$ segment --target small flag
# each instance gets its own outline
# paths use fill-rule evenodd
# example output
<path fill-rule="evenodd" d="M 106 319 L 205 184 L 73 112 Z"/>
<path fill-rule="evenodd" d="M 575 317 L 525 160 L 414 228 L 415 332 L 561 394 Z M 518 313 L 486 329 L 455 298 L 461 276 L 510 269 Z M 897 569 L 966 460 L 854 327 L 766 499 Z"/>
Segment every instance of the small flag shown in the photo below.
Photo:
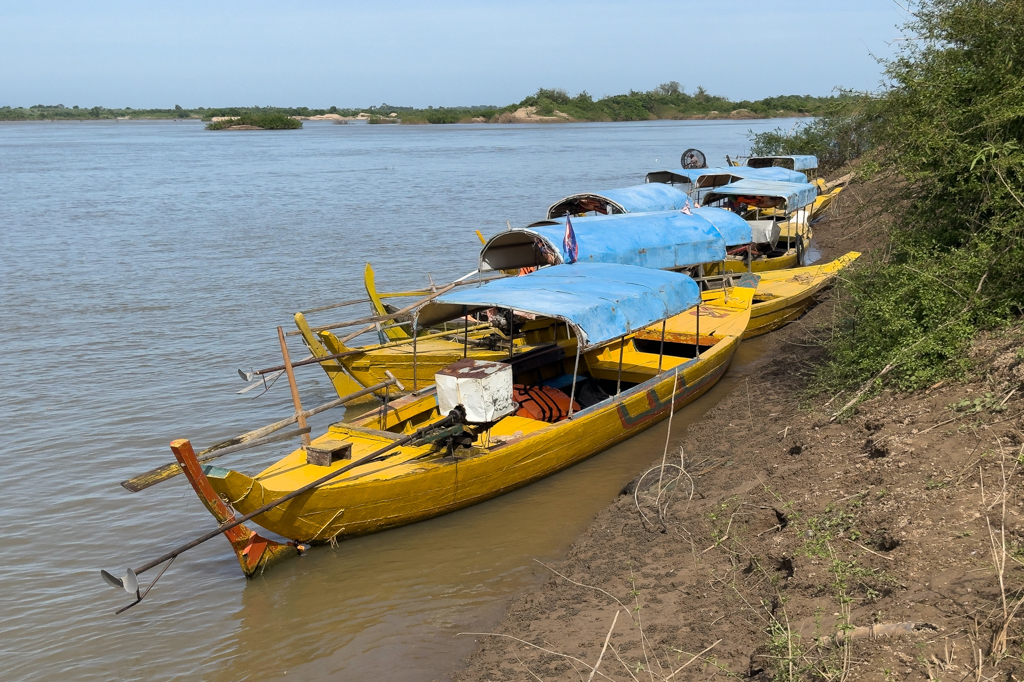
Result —
<path fill-rule="evenodd" d="M 578 243 L 571 222 L 570 217 L 566 214 L 566 228 L 563 243 L 563 249 L 565 257 L 565 263 L 570 264 L 576 262 L 578 255 Z"/>
<path fill-rule="evenodd" d="M 690 207 L 690 202 L 688 198 L 681 210 L 681 212 L 687 215 L 692 215 L 692 213 Z"/>

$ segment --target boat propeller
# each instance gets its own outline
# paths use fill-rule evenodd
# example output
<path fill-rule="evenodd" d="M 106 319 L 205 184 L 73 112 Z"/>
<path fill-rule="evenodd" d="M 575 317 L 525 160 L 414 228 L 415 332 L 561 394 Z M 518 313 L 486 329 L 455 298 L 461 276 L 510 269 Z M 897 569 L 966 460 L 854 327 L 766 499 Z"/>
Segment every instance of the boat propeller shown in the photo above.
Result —
<path fill-rule="evenodd" d="M 352 469 L 368 463 L 405 444 L 417 441 L 432 433 L 441 431 L 465 422 L 465 408 L 457 405 L 446 417 L 403 436 L 372 452 L 287 493 L 240 517 L 235 518 L 200 536 L 135 569 L 127 568 L 123 578 L 118 578 L 108 571 L 101 570 L 101 576 L 106 583 L 118 589 L 123 589 L 137 598 L 134 602 L 114 613 L 120 614 L 143 600 L 177 556 L 278 506 L 325 484 Z M 139 586 L 137 576 L 162 564 L 162 568 L 152 582 L 143 590 Z M 363 390 L 370 392 L 384 387 L 378 385 Z M 388 384 L 392 381 L 401 386 L 397 379 L 391 378 Z"/>
<path fill-rule="evenodd" d="M 115 615 L 122 613 L 143 600 L 171 564 L 175 557 L 171 557 L 150 584 L 143 591 L 140 587 L 136 571 L 131 568 L 127 568 L 123 578 L 118 578 L 106 570 L 100 570 L 101 576 L 105 582 L 116 589 L 123 589 L 129 594 L 135 596 L 135 601 L 128 605 L 116 611 Z"/>
<path fill-rule="evenodd" d="M 134 571 L 130 568 L 127 568 L 124 578 L 117 578 L 105 570 L 101 570 L 101 575 L 105 581 L 113 587 L 123 589 L 130 594 L 134 594 L 137 596 L 139 589 L 138 579 Z"/>

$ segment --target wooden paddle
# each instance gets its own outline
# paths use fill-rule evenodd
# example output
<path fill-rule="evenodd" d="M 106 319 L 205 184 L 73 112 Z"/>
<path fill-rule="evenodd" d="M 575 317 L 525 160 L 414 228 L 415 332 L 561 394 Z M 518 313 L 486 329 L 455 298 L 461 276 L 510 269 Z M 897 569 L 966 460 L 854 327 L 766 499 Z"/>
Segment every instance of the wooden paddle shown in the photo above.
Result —
<path fill-rule="evenodd" d="M 226 455 L 261 445 L 284 440 L 310 433 L 310 428 L 301 429 L 269 438 L 267 436 L 297 422 L 299 416 L 293 415 L 285 419 L 221 442 L 203 450 L 197 454 L 198 462 L 205 462 Z M 180 465 L 175 462 L 158 467 L 125 481 L 120 485 L 131 492 L 138 492 L 170 479 L 182 473 Z M 404 391 L 404 386 L 388 372 L 390 379 L 302 412 L 303 417 L 310 417 L 343 404 L 393 385 Z"/>

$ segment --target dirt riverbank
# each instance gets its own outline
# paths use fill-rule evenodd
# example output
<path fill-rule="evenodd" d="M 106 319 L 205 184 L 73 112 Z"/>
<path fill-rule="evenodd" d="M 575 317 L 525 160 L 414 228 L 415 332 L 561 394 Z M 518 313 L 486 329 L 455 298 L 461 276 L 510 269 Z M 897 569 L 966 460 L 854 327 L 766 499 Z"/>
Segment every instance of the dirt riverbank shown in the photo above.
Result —
<path fill-rule="evenodd" d="M 1015 618 L 1024 579 L 1024 499 L 1017 494 L 1024 443 L 1024 334 L 1020 329 L 988 336 L 975 344 L 976 373 L 968 382 L 943 384 L 908 396 L 883 393 L 861 404 L 848 419 L 829 421 L 848 396 L 808 398 L 808 377 L 821 352 L 816 342 L 834 325 L 831 293 L 803 318 L 770 336 L 759 368 L 700 422 L 684 432 L 673 432 L 663 475 L 662 452 L 652 452 L 647 475 L 598 515 L 560 564 L 538 568 L 551 578 L 513 599 L 503 621 L 490 635 L 473 634 L 480 647 L 453 676 L 454 680 L 617 680 L 718 679 L 1024 679 L 1020 619 Z M 879 258 L 888 226 L 882 202 L 871 199 L 879 187 L 855 184 L 841 195 L 834 218 L 816 228 L 825 261 L 854 249 Z"/>

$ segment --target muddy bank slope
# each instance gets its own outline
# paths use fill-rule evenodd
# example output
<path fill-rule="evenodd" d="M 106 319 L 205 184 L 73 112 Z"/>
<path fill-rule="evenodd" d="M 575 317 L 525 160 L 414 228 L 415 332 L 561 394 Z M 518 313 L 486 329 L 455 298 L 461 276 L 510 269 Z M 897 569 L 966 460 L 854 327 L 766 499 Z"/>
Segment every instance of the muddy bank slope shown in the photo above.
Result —
<path fill-rule="evenodd" d="M 975 344 L 978 373 L 967 383 L 942 385 L 911 395 L 882 394 L 864 403 L 846 420 L 829 421 L 841 398 L 807 399 L 808 374 L 820 357 L 817 342 L 835 323 L 830 296 L 801 320 L 770 336 L 761 367 L 696 425 L 673 436 L 663 474 L 661 452 L 652 452 L 649 474 L 599 515 L 558 566 L 537 567 L 551 578 L 514 599 L 501 625 L 488 635 L 472 635 L 481 646 L 454 675 L 455 680 L 847 679 L 1024 679 L 1016 608 L 1024 578 L 1018 560 L 1024 546 L 1024 501 L 1018 494 L 1024 439 L 1024 355 L 1021 330 L 989 336 Z M 816 230 L 826 259 L 867 245 L 875 258 L 883 252 L 888 218 L 873 186 L 860 184 L 843 193 L 835 218 Z"/>

